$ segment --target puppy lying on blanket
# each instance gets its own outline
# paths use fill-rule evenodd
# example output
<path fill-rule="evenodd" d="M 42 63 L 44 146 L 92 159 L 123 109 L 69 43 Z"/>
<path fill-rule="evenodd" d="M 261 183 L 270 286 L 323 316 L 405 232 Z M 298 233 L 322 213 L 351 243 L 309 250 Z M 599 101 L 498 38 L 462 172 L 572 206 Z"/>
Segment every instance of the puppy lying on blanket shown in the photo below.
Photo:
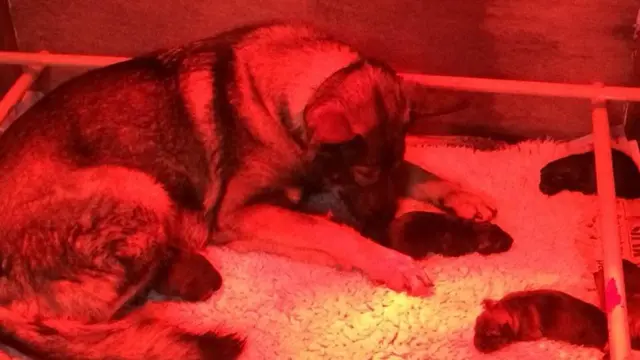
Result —
<path fill-rule="evenodd" d="M 494 224 L 486 222 L 482 223 L 466 221 L 462 219 L 445 214 L 417 211 L 404 214 L 393 221 L 389 227 L 386 240 L 383 244 L 417 259 L 425 257 L 430 253 L 451 257 L 455 257 L 477 252 L 483 255 L 487 255 L 504 252 L 511 248 L 513 241 L 510 235 Z"/>
<path fill-rule="evenodd" d="M 539 188 L 542 193 L 550 196 L 565 191 L 580 192 L 587 195 L 592 195 L 597 193 L 596 181 L 595 160 L 594 151 L 569 156 L 550 162 L 541 169 L 540 176 Z M 629 156 L 618 150 L 612 149 L 612 158 L 614 173 L 616 195 L 621 198 L 625 198 L 632 199 L 640 197 L 640 173 L 635 163 Z"/>
<path fill-rule="evenodd" d="M 451 257 L 460 256 L 476 252 L 486 255 L 508 251 L 512 247 L 513 240 L 510 235 L 494 224 L 487 222 L 480 222 L 470 221 L 447 214 L 422 211 L 413 211 L 403 214 L 392 221 L 388 227 L 377 229 L 367 228 L 358 223 L 338 196 L 327 192 L 323 193 L 306 194 L 298 205 L 301 211 L 323 214 L 327 214 L 333 221 L 354 227 L 381 244 L 417 259 L 421 259 L 430 254 L 436 254 Z"/>
<path fill-rule="evenodd" d="M 494 352 L 514 342 L 523 341 L 533 341 L 545 338 L 584 346 L 604 348 L 607 342 L 607 320 L 604 312 L 597 307 L 560 291 L 550 290 L 518 291 L 507 295 L 499 301 L 493 300 L 484 300 L 484 310 L 476 320 L 474 341 L 474 345 L 480 352 L 487 353 Z"/>
<path fill-rule="evenodd" d="M 513 342 L 539 340 L 543 338 L 567 342 L 572 344 L 600 348 L 605 352 L 604 359 L 608 359 L 608 335 L 606 314 L 599 308 L 565 293 L 553 290 L 518 291 L 507 295 L 499 301 L 485 300 L 483 304 L 485 309 L 476 320 L 474 342 L 475 347 L 481 352 L 488 353 L 498 350 Z M 633 349 L 640 350 L 640 267 L 627 260 L 623 260 L 623 268 L 627 298 L 627 304 L 631 345 Z M 600 296 L 601 305 L 604 309 L 604 289 L 603 270 L 594 273 L 594 277 Z"/>

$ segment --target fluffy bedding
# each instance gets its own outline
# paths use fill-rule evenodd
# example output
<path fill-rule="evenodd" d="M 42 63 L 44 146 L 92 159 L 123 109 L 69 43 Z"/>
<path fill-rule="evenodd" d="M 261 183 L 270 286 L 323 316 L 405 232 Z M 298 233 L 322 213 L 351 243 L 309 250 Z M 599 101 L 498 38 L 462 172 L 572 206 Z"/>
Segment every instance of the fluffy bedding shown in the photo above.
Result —
<path fill-rule="evenodd" d="M 438 147 L 413 141 L 406 154 L 411 161 L 493 197 L 500 211 L 495 222 L 512 235 L 515 241 L 511 250 L 502 254 L 485 257 L 476 254 L 457 258 L 432 257 L 424 260 L 423 265 L 435 282 L 435 294 L 426 298 L 413 298 L 372 284 L 358 272 L 340 270 L 314 263 L 308 263 L 262 253 L 240 253 L 222 248 L 209 249 L 211 257 L 221 271 L 225 281 L 224 288 L 206 303 L 176 305 L 173 320 L 191 329 L 218 327 L 223 331 L 236 331 L 247 336 L 247 346 L 242 359 L 443 359 L 601 359 L 601 351 L 548 341 L 514 344 L 501 351 L 488 355 L 479 354 L 472 345 L 474 323 L 484 298 L 499 298 L 512 291 L 537 288 L 556 288 L 593 303 L 597 301 L 593 279 L 588 269 L 588 260 L 578 250 L 578 244 L 594 232 L 589 229 L 598 210 L 595 197 L 564 193 L 550 198 L 538 192 L 539 169 L 549 161 L 569 154 L 569 148 L 553 142 L 530 142 L 496 151 L 482 152 L 460 147 Z"/>
<path fill-rule="evenodd" d="M 222 321 L 230 328 L 247 335 L 248 344 L 244 355 L 246 359 L 548 359 L 598 359 L 603 355 L 599 351 L 548 341 L 515 344 L 497 353 L 482 356 L 472 345 L 474 320 L 481 311 L 480 301 L 485 298 L 499 298 L 512 291 L 537 288 L 559 289 L 592 303 L 598 301 L 592 276 L 588 269 L 588 262 L 576 245 L 594 232 L 590 229 L 597 211 L 596 197 L 565 193 L 549 198 L 538 191 L 539 169 L 550 161 L 576 151 L 554 142 L 529 142 L 496 151 L 482 152 L 460 147 L 436 147 L 413 141 L 408 150 L 407 159 L 493 197 L 500 212 L 495 222 L 512 235 L 515 241 L 511 250 L 503 254 L 484 257 L 476 254 L 457 258 L 430 257 L 422 262 L 435 283 L 435 293 L 427 298 L 414 298 L 373 285 L 360 274 L 260 253 L 238 253 L 224 249 L 210 249 L 212 258 L 219 265 L 225 281 L 224 289 L 206 304 L 184 307 L 191 321 L 211 324 Z"/>

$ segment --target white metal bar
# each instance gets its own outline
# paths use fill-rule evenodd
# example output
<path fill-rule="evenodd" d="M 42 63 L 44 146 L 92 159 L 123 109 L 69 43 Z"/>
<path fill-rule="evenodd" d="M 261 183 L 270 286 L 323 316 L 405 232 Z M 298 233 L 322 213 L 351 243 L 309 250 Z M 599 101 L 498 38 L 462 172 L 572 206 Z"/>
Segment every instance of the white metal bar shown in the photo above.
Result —
<path fill-rule="evenodd" d="M 529 81 L 505 80 L 482 78 L 459 77 L 406 73 L 401 74 L 404 79 L 431 87 L 465 91 L 492 93 L 560 97 L 589 99 L 598 98 L 605 100 L 634 101 L 640 102 L 640 88 L 631 87 L 605 86 Z"/>
<path fill-rule="evenodd" d="M 44 68 L 44 65 L 35 65 L 33 66 L 23 67 L 23 72 L 0 101 L 0 125 L 7 117 L 7 116 L 13 107 L 21 101 L 25 94 L 41 73 Z"/>
<path fill-rule="evenodd" d="M 79 67 L 102 67 L 112 64 L 130 59 L 126 57 L 99 56 L 68 54 L 35 53 L 23 52 L 12 52 L 0 51 L 0 63 L 9 64 L 34 65 L 64 66 Z"/>
<path fill-rule="evenodd" d="M 464 91 L 542 96 L 591 99 L 596 98 L 607 100 L 630 101 L 640 101 L 640 88 L 631 87 L 609 86 L 601 87 L 588 84 L 574 84 L 532 81 L 505 80 L 497 79 L 432 75 L 412 73 L 403 73 L 399 75 L 407 80 L 422 84 L 429 87 L 442 88 Z M 72 54 L 43 54 L 23 52 L 0 52 L 0 63 L 29 65 L 38 64 L 57 66 L 90 67 L 100 67 L 127 60 L 127 57 L 78 55 Z"/>
<path fill-rule="evenodd" d="M 599 203 L 600 228 L 603 247 L 603 261 L 605 304 L 605 309 L 607 313 L 609 337 L 609 349 L 612 360 L 627 360 L 630 353 L 630 344 L 628 318 L 626 302 L 626 294 L 619 237 L 615 187 L 611 151 L 611 141 L 608 116 L 605 101 L 597 98 L 593 100 L 592 118 L 597 187 Z"/>

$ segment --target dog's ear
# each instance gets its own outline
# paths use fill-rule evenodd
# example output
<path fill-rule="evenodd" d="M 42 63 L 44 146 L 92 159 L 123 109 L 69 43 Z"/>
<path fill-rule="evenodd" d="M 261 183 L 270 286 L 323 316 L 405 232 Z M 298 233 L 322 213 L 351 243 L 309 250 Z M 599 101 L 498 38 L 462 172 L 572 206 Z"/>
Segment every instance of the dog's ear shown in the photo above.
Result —
<path fill-rule="evenodd" d="M 347 142 L 357 137 L 353 130 L 340 103 L 336 101 L 326 101 L 319 104 L 312 105 L 305 110 L 305 120 L 310 131 L 311 135 L 311 142 L 317 144 L 337 144 Z"/>

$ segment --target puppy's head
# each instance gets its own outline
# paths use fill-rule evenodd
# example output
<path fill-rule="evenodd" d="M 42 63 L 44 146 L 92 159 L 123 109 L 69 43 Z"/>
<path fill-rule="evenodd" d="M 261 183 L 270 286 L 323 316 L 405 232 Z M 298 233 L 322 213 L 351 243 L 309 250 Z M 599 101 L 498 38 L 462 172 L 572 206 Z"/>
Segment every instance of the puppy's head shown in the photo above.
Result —
<path fill-rule="evenodd" d="M 551 196 L 565 190 L 570 191 L 578 191 L 587 194 L 593 194 L 596 192 L 595 171 L 595 160 L 592 152 L 588 153 L 572 155 L 550 162 L 541 169 L 539 188 L 542 193 Z"/>
<path fill-rule="evenodd" d="M 487 255 L 500 253 L 508 251 L 512 247 L 513 239 L 510 235 L 497 225 L 490 223 L 472 223 L 471 226 L 473 232 L 476 236 L 477 242 L 477 252 L 483 255 Z"/>
<path fill-rule="evenodd" d="M 595 194 L 597 190 L 595 162 L 594 151 L 572 155 L 551 162 L 542 168 L 539 186 L 542 193 L 549 195 L 554 195 L 564 190 L 580 192 L 589 195 Z M 616 195 L 623 198 L 636 198 L 640 197 L 640 189 L 637 185 L 640 180 L 640 173 L 633 159 L 624 153 L 616 149 L 612 149 L 612 165 L 613 165 Z"/>
<path fill-rule="evenodd" d="M 392 70 L 382 64 L 364 60 L 355 63 L 334 74 L 321 85 L 305 109 L 305 119 L 309 133 L 309 142 L 317 151 L 309 174 L 310 180 L 320 185 L 320 189 L 336 192 L 358 222 L 366 229 L 372 222 L 386 223 L 392 219 L 396 209 L 396 194 L 391 177 L 403 160 L 405 148 L 405 133 L 409 120 L 409 104 L 402 90 L 401 81 Z"/>
<path fill-rule="evenodd" d="M 509 312 L 500 302 L 492 300 L 483 300 L 484 311 L 477 318 L 475 326 L 474 345 L 480 352 L 487 353 L 493 352 L 499 350 L 515 340 L 516 334 L 514 329 L 513 318 Z"/>

